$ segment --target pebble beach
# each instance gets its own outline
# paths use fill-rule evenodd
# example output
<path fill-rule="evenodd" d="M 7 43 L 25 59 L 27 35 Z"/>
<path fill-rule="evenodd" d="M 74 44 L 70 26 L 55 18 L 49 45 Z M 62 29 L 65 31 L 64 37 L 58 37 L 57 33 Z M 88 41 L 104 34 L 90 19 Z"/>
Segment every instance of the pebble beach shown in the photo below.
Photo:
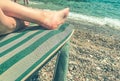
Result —
<path fill-rule="evenodd" d="M 67 22 L 68 23 L 74 26 L 75 31 L 70 41 L 70 49 L 69 64 L 67 76 L 67 81 L 120 81 L 120 30 L 115 29 L 107 27 L 95 26 L 88 24 L 90 25 L 87 25 L 82 22 L 77 21 L 69 19 Z M 53 74 L 55 66 L 55 61 L 56 57 L 48 63 L 43 69 L 39 71 L 39 75 L 40 81 L 52 81 Z"/>

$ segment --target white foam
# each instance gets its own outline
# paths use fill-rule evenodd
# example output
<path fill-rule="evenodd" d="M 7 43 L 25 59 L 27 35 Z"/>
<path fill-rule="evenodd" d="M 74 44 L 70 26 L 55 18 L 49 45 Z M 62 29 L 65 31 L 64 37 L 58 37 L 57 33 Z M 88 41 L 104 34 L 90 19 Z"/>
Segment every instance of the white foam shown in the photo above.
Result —
<path fill-rule="evenodd" d="M 68 17 L 68 18 L 76 20 L 83 21 L 89 23 L 96 24 L 102 26 L 106 26 L 114 28 L 120 30 L 120 20 L 117 19 L 107 18 L 108 17 L 102 18 L 92 16 L 82 15 L 84 14 L 79 14 L 72 12 L 71 12 Z"/>
<path fill-rule="evenodd" d="M 42 2 L 34 1 L 30 1 L 30 4 L 45 4 Z"/>

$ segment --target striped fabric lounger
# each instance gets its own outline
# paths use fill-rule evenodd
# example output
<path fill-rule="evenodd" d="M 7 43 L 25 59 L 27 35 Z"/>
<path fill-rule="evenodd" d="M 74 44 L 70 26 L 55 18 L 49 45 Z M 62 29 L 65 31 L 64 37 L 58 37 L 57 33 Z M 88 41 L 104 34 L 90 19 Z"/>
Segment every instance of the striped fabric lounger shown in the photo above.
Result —
<path fill-rule="evenodd" d="M 58 54 L 57 52 L 61 49 L 62 53 L 60 53 L 58 61 L 56 67 L 56 69 L 54 77 L 54 81 L 65 81 L 66 72 L 68 65 L 67 66 L 68 56 L 68 49 L 64 46 L 65 44 L 69 39 L 73 33 L 73 30 L 71 25 L 67 24 L 63 24 L 58 30 L 46 30 L 41 27 L 38 26 L 34 27 L 30 27 L 23 30 L 12 33 L 4 36 L 0 36 L 0 81 L 26 81 L 27 77 L 28 78 L 35 72 L 39 69 L 41 68 L 54 56 Z M 61 61 L 60 63 L 58 62 Z M 61 64 L 62 63 L 64 64 Z"/>

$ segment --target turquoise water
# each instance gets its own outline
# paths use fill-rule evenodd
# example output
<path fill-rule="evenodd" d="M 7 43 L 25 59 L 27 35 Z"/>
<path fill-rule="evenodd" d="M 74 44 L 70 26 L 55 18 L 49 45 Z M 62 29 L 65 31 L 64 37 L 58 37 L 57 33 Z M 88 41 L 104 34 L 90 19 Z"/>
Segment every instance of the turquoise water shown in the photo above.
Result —
<path fill-rule="evenodd" d="M 53 8 L 57 9 L 59 7 L 63 8 L 68 7 L 70 8 L 71 14 L 70 12 L 70 17 L 81 21 L 88 22 L 95 24 L 97 24 L 103 26 L 107 26 L 115 28 L 120 29 L 120 0 L 81 0 L 77 1 L 73 0 L 53 0 L 55 1 L 51 0 L 41 0 L 39 1 L 45 2 L 47 8 L 51 9 L 55 9 Z M 52 4 L 55 5 L 57 6 L 52 6 Z M 38 1 L 40 0 L 36 0 Z"/>
<path fill-rule="evenodd" d="M 72 10 L 72 11 L 76 12 L 80 14 L 80 16 L 76 16 L 82 19 L 80 20 L 84 20 L 84 21 L 93 23 L 105 26 L 105 25 L 119 29 L 120 29 L 120 0 L 87 0 L 85 1 L 72 3 L 74 2 L 72 1 L 66 4 L 69 4 L 69 6 Z"/>
<path fill-rule="evenodd" d="M 80 16 L 77 15 L 77 17 L 81 18 L 82 19 L 87 22 L 95 23 L 96 24 L 105 25 L 119 29 L 120 29 L 120 0 L 84 0 L 77 2 L 76 2 L 73 0 L 74 1 L 70 1 L 66 3 L 61 4 L 64 5 L 68 5 L 66 6 L 70 7 L 71 11 L 74 12 L 79 13 Z"/>
<path fill-rule="evenodd" d="M 120 19 L 120 0 L 86 0 L 88 1 L 81 2 L 77 2 L 75 3 L 69 2 L 69 7 L 70 5 L 71 9 L 76 8 L 76 12 L 78 9 L 78 12 L 82 13 L 82 14 L 94 16 L 101 17 L 106 17 L 116 19 Z"/>

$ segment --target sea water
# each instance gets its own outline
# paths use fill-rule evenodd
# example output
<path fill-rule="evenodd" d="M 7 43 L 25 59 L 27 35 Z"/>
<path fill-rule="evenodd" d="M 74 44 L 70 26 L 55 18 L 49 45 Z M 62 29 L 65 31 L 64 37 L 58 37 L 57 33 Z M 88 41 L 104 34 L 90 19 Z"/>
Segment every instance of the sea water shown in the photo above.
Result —
<path fill-rule="evenodd" d="M 75 19 L 79 20 L 92 23 L 94 24 L 103 25 L 101 26 L 106 26 L 118 29 L 120 29 L 120 0 L 84 0 L 74 3 L 73 2 L 73 1 L 68 2 L 67 4 L 69 4 L 69 7 L 74 10 L 71 10 L 74 12 L 70 13 L 70 17 L 77 18 Z"/>
<path fill-rule="evenodd" d="M 84 24 L 89 23 L 102 26 L 103 27 L 105 26 L 113 28 L 120 30 L 120 0 L 55 0 L 54 2 L 50 2 L 54 0 L 35 0 L 34 2 L 35 4 L 35 1 L 39 1 L 40 2 L 36 2 L 35 6 L 36 5 L 38 4 L 37 8 L 38 6 L 39 8 L 40 3 L 42 6 L 43 3 L 43 6 L 45 2 L 45 5 L 44 8 L 51 9 L 55 9 L 55 10 L 59 7 L 66 8 L 64 7 L 68 7 L 70 8 L 70 12 L 69 17 L 70 18 L 77 20 L 79 20 L 84 22 L 86 23 Z M 43 2 L 42 5 L 41 2 L 42 2 Z M 48 1 L 46 2 L 44 1 Z M 57 6 L 54 6 L 55 5 Z"/>

